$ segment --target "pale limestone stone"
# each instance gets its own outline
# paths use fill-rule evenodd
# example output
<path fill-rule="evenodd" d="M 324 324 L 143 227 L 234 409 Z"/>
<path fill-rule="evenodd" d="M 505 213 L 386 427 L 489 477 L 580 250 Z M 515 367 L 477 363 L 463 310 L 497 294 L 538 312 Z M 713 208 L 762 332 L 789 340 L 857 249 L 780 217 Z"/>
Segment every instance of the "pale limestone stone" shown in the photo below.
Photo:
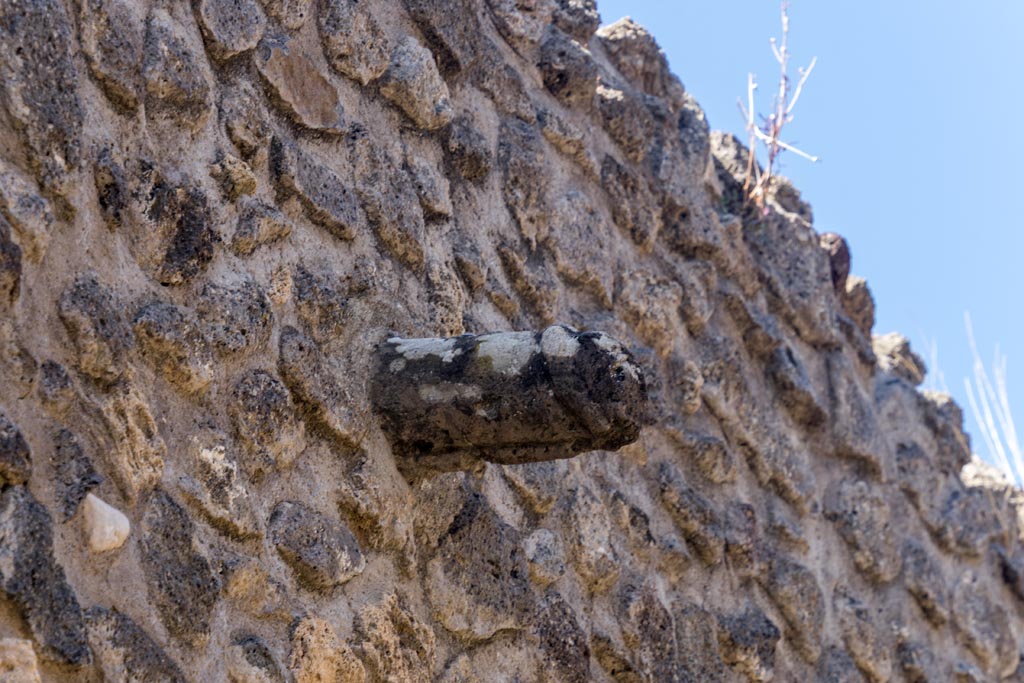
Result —
<path fill-rule="evenodd" d="M 90 548 L 94 552 L 99 553 L 120 548 L 130 534 L 131 526 L 127 517 L 120 511 L 89 492 L 83 503 L 83 511 L 86 531 Z"/>

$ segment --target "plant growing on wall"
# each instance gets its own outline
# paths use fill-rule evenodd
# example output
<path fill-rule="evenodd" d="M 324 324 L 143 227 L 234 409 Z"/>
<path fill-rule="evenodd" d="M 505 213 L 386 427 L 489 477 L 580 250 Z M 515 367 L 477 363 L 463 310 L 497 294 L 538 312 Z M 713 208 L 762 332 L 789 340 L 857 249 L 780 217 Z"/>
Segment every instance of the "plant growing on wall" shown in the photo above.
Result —
<path fill-rule="evenodd" d="M 794 86 L 789 74 L 789 63 L 791 56 L 788 46 L 789 23 L 788 2 L 784 0 L 781 4 L 782 35 L 780 39 L 771 38 L 772 50 L 780 69 L 778 85 L 771 112 L 766 115 L 758 115 L 755 111 L 754 98 L 757 87 L 756 75 L 748 73 L 747 102 L 738 101 L 749 137 L 749 154 L 743 190 L 747 205 L 762 207 L 780 156 L 785 150 L 816 163 L 820 157 L 809 154 L 782 140 L 782 133 L 785 126 L 794 120 L 793 112 L 806 82 L 816 65 L 816 57 L 804 68 L 798 68 L 798 78 Z M 762 168 L 758 161 L 757 154 L 758 142 L 764 146 L 766 162 Z"/>

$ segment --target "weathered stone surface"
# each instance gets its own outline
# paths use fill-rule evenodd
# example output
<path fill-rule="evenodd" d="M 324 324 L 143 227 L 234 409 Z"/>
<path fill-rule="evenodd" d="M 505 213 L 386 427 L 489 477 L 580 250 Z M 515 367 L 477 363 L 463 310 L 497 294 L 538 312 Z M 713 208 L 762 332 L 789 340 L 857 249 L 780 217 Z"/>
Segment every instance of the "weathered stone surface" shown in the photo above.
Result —
<path fill-rule="evenodd" d="M 271 304 L 262 288 L 251 277 L 234 282 L 209 282 L 202 289 L 196 307 L 196 312 L 204 333 L 215 351 L 228 355 L 253 352 L 266 344 L 270 336 L 272 321 Z"/>
<path fill-rule="evenodd" d="M 24 486 L 8 486 L 0 494 L 0 589 L 23 616 L 44 658 L 77 667 L 92 663 L 92 653 L 86 638 L 84 620 L 76 595 L 67 581 L 64 569 L 55 559 L 53 553 L 54 537 L 50 515 Z"/>
<path fill-rule="evenodd" d="M 331 66 L 339 72 L 365 86 L 379 78 L 389 66 L 391 53 L 391 41 L 367 6 L 355 0 L 320 0 L 318 15 L 318 24 L 325 54 Z"/>
<path fill-rule="evenodd" d="M 92 607 L 85 613 L 89 639 L 100 668 L 107 680 L 116 680 L 120 677 L 134 681 L 145 681 L 149 683 L 184 683 L 186 679 L 180 668 L 143 629 L 138 626 L 131 618 L 115 609 Z"/>
<path fill-rule="evenodd" d="M 19 246 L 11 240 L 11 228 L 7 220 L 0 214 L 0 306 L 6 307 L 16 301 L 19 294 L 22 271 L 22 252 Z"/>
<path fill-rule="evenodd" d="M 821 655 L 821 642 L 818 636 L 822 632 L 825 616 L 825 602 L 816 577 L 805 567 L 787 558 L 777 556 L 771 560 L 769 571 L 758 579 L 786 622 L 786 634 L 799 654 L 810 663 L 815 663 Z"/>
<path fill-rule="evenodd" d="M 134 318 L 133 327 L 138 345 L 143 354 L 164 378 L 187 393 L 193 394 L 203 391 L 213 379 L 213 358 L 209 343 L 194 312 L 168 303 L 153 303 L 143 307 Z"/>
<path fill-rule="evenodd" d="M 840 535 L 850 547 L 855 565 L 870 578 L 881 583 L 892 581 L 899 574 L 901 567 L 901 555 L 894 536 L 891 509 L 881 492 L 872 489 L 866 481 L 842 480 L 831 486 L 826 494 L 825 516 L 835 524 Z"/>
<path fill-rule="evenodd" d="M 207 46 L 213 56 L 218 59 L 225 60 L 255 48 L 261 38 L 266 27 L 266 18 L 260 6 L 253 0 L 199 0 L 196 11 Z"/>
<path fill-rule="evenodd" d="M 229 648 L 227 656 L 228 662 L 228 675 L 230 683 L 285 683 L 285 679 L 279 666 L 267 646 L 256 637 L 251 635 L 240 638 Z"/>
<path fill-rule="evenodd" d="M 591 36 L 597 31 L 601 19 L 597 9 L 595 0 L 558 0 L 557 6 L 554 11 L 553 19 L 555 24 L 582 45 L 587 45 Z"/>
<path fill-rule="evenodd" d="M 466 115 L 455 118 L 446 130 L 445 152 L 452 165 L 462 178 L 471 181 L 478 181 L 485 177 L 489 174 L 492 163 L 492 153 L 488 141 L 481 132 L 477 130 Z"/>
<path fill-rule="evenodd" d="M 540 668 L 547 680 L 568 683 L 585 683 L 592 680 L 590 670 L 590 650 L 587 636 L 570 604 L 557 592 L 549 591 L 541 601 L 535 617 L 530 620 L 530 636 L 536 640 L 541 654 Z"/>
<path fill-rule="evenodd" d="M 231 244 L 232 251 L 241 256 L 250 256 L 261 246 L 271 244 L 288 237 L 292 231 L 292 226 L 279 209 L 258 200 L 251 200 L 243 198 L 236 227 Z"/>
<path fill-rule="evenodd" d="M 775 656 L 777 644 L 781 637 L 781 632 L 765 614 L 755 606 L 750 606 L 745 611 L 735 615 L 726 615 L 718 617 L 718 639 L 723 659 L 751 682 L 770 681 L 774 679 Z"/>
<path fill-rule="evenodd" d="M 55 227 L 56 215 L 52 203 L 41 195 L 38 185 L 28 176 L 12 164 L 0 159 L 0 246 L 0 287 L 0 293 L 18 294 L 13 278 L 20 274 L 21 257 L 33 262 L 38 262 L 43 258 Z"/>
<path fill-rule="evenodd" d="M 239 465 L 226 436 L 215 430 L 196 430 L 187 443 L 189 476 L 180 477 L 180 487 L 188 503 L 194 505 L 211 525 L 232 537 L 243 539 L 258 535 L 258 527 L 252 507 L 248 488 L 243 480 Z"/>
<path fill-rule="evenodd" d="M 559 538 L 547 529 L 538 529 L 524 540 L 523 547 L 528 563 L 530 580 L 543 589 L 559 579 L 566 571 L 564 552 Z"/>
<path fill-rule="evenodd" d="M 767 365 L 767 373 L 774 385 L 778 399 L 784 408 L 796 422 L 810 428 L 817 427 L 825 422 L 827 415 L 826 410 L 817 396 L 803 364 L 792 348 L 779 348 L 771 356 Z"/>
<path fill-rule="evenodd" d="M 162 475 L 166 448 L 146 399 L 134 385 L 122 385 L 114 390 L 100 407 L 101 417 L 105 434 L 104 444 L 106 448 L 104 455 L 111 476 L 124 496 L 132 502 L 159 482 Z"/>
<path fill-rule="evenodd" d="M 172 182 L 155 173 L 148 197 L 149 201 L 145 214 L 157 229 L 157 239 L 149 238 L 144 248 L 152 251 L 143 258 L 155 278 L 162 286 L 185 284 L 204 272 L 213 259 L 216 246 L 221 237 L 215 227 L 207 196 L 199 186 L 192 181 Z"/>
<path fill-rule="evenodd" d="M 580 333 L 563 326 L 552 326 L 541 332 L 498 333 L 442 339 L 390 339 L 378 349 L 378 369 L 372 387 L 373 403 L 397 452 L 420 466 L 443 469 L 457 467 L 469 457 L 510 464 L 565 457 L 584 450 L 615 449 L 636 439 L 644 417 L 646 397 L 642 372 L 622 346 L 603 333 Z"/>
<path fill-rule="evenodd" d="M 597 88 L 597 64 L 586 49 L 559 29 L 551 27 L 540 46 L 540 60 L 537 66 L 540 71 L 544 85 L 554 96 L 570 107 L 589 108 Z"/>
<path fill-rule="evenodd" d="M 257 179 L 251 168 L 246 162 L 232 155 L 218 152 L 218 160 L 210 166 L 210 174 L 217 182 L 224 197 L 233 202 L 243 196 L 251 195 L 257 190 Z"/>
<path fill-rule="evenodd" d="M 846 282 L 846 287 L 841 299 L 843 310 L 851 319 L 859 330 L 866 338 L 870 339 L 875 320 L 875 302 L 865 279 L 858 276 L 849 276 Z"/>
<path fill-rule="evenodd" d="M 271 147 L 271 171 L 281 198 L 296 196 L 302 205 L 309 219 L 327 229 L 330 233 L 343 240 L 350 240 L 355 236 L 360 220 L 359 205 L 354 194 L 333 171 L 317 162 L 303 153 L 291 143 L 275 137 Z"/>
<path fill-rule="evenodd" d="M 31 477 L 32 465 L 32 458 L 30 448 L 18 426 L 8 417 L 4 409 L 0 406 L 0 486 L 23 484 Z"/>
<path fill-rule="evenodd" d="M 906 380 L 915 386 L 919 386 L 924 380 L 927 369 L 922 359 L 911 350 L 909 342 L 906 338 L 898 333 L 892 333 L 874 337 L 872 341 L 874 351 L 881 369 Z"/>
<path fill-rule="evenodd" d="M 0 8 L 0 71 L 4 108 L 29 151 L 30 165 L 45 190 L 50 194 L 65 195 L 69 190 L 70 175 L 77 169 L 81 158 L 81 140 L 84 112 L 75 81 L 78 76 L 71 51 L 73 30 L 65 5 L 55 0 L 13 0 Z"/>
<path fill-rule="evenodd" d="M 880 632 L 881 625 L 876 625 L 873 621 L 868 607 L 862 602 L 848 593 L 844 588 L 838 586 L 833 597 L 833 603 L 843 641 L 853 660 L 868 679 L 874 683 L 886 683 L 892 678 L 893 668 L 891 638 Z"/>
<path fill-rule="evenodd" d="M 928 620 L 938 627 L 948 622 L 950 606 L 946 582 L 934 558 L 930 557 L 924 545 L 912 540 L 906 543 L 903 549 L 904 582 L 908 591 L 913 597 Z"/>
<path fill-rule="evenodd" d="M 203 647 L 209 638 L 214 609 L 219 598 L 221 580 L 214 572 L 207 558 L 197 550 L 194 540 L 195 526 L 185 510 L 164 491 L 158 489 L 150 496 L 141 524 L 139 545 L 140 549 L 140 562 L 145 579 L 147 594 L 168 634 L 173 638 L 195 647 Z"/>
<path fill-rule="evenodd" d="M 310 616 L 302 618 L 292 631 L 288 667 L 294 678 L 296 683 L 366 683 L 366 670 L 349 647 L 339 638 L 329 623 L 322 619 Z"/>
<path fill-rule="evenodd" d="M 382 247 L 404 265 L 414 271 L 420 271 L 425 261 L 424 247 L 425 231 L 424 217 L 412 180 L 384 148 L 369 138 L 353 136 L 350 140 L 358 195 L 364 211 Z"/>
<path fill-rule="evenodd" d="M 992 671 L 999 678 L 1006 678 L 1016 670 L 1021 658 L 1019 643 L 1014 624 L 1020 625 L 1001 605 L 996 604 L 979 590 L 979 581 L 976 574 L 969 571 L 958 579 L 953 592 L 952 613 L 958 635 L 987 671 Z"/>
<path fill-rule="evenodd" d="M 211 109 L 210 88 L 201 56 L 194 50 L 184 28 L 164 10 L 156 9 L 149 17 L 144 42 L 142 64 L 142 75 L 144 80 L 146 112 L 148 116 L 157 120 L 168 120 L 188 129 L 197 130 L 205 123 Z"/>
<path fill-rule="evenodd" d="M 626 235 L 630 236 L 636 245 L 646 250 L 651 248 L 662 226 L 661 216 L 655 209 L 654 197 L 645 179 L 636 172 L 621 164 L 609 155 L 604 157 L 600 171 L 601 183 L 608 195 L 611 212 L 614 222 Z"/>
<path fill-rule="evenodd" d="M 699 493 L 685 484 L 680 474 L 667 464 L 663 464 L 659 472 L 659 483 L 661 500 L 686 539 L 704 563 L 710 566 L 718 565 L 724 557 L 725 543 L 724 535 L 718 515 L 710 502 Z"/>
<path fill-rule="evenodd" d="M 269 535 L 279 554 L 292 568 L 300 582 L 308 588 L 321 591 L 327 591 L 352 579 L 362 573 L 365 567 L 365 559 L 354 536 L 345 526 L 298 502 L 286 501 L 275 505 L 268 522 Z"/>
<path fill-rule="evenodd" d="M 32 641 L 13 638 L 0 639 L 0 679 L 5 683 L 41 683 L 37 658 L 32 646 Z"/>
<path fill-rule="evenodd" d="M 76 348 L 79 367 L 85 374 L 102 383 L 110 383 L 120 378 L 124 370 L 126 353 L 133 343 L 131 332 L 123 317 L 123 305 L 115 293 L 102 283 L 92 274 L 86 274 L 79 277 L 63 291 L 58 302 L 58 313 Z"/>
<path fill-rule="evenodd" d="M 262 0 L 264 6 L 268 13 L 279 21 L 284 27 L 293 31 L 298 31 L 305 23 L 312 9 L 310 0 Z"/>
<path fill-rule="evenodd" d="M 843 237 L 835 233 L 825 233 L 819 236 L 819 246 L 829 255 L 832 282 L 835 290 L 840 295 L 846 291 L 847 279 L 849 275 L 851 258 L 848 244 Z"/>
<path fill-rule="evenodd" d="M 669 71 L 666 57 L 649 31 L 627 17 L 600 29 L 596 34 L 616 67 L 629 83 L 649 94 L 666 99 L 670 102 L 680 99 L 683 94 L 682 85 L 676 76 Z"/>
<path fill-rule="evenodd" d="M 594 0 L 194 0 L 183 2 L 8 0 L 0 3 L 0 624 L 4 638 L 26 639 L 10 657 L 0 644 L 0 680 L 21 673 L 33 680 L 254 683 L 736 683 L 740 681 L 1024 681 L 1018 618 L 1024 599 L 1024 495 L 973 456 L 961 411 L 949 397 L 918 389 L 925 368 L 900 336 L 871 337 L 875 306 L 865 280 L 850 274 L 849 245 L 836 234 L 819 235 L 810 204 L 790 181 L 776 175 L 756 210 L 743 191 L 750 155 L 740 138 L 710 130 L 707 115 L 671 72 L 651 33 L 627 19 L 601 29 Z M 377 378 L 397 401 L 373 415 Z M 89 609 L 83 637 L 72 588 Z M 289 516 L 274 508 L 285 503 L 310 511 Z"/>
<path fill-rule="evenodd" d="M 322 133 L 339 134 L 346 132 L 344 110 L 337 89 L 320 71 L 313 57 L 306 52 L 302 43 L 286 36 L 269 33 L 257 47 L 255 61 L 258 70 L 270 89 L 277 104 L 299 125 Z"/>
<path fill-rule="evenodd" d="M 242 466 L 250 478 L 257 481 L 278 469 L 288 468 L 297 455 L 303 442 L 304 426 L 297 418 L 297 413 L 286 386 L 279 380 L 263 370 L 252 370 L 242 376 L 234 386 L 228 409 L 238 436 L 249 455 L 242 459 Z"/>
<path fill-rule="evenodd" d="M 348 387 L 341 383 L 314 341 L 293 327 L 286 327 L 280 332 L 278 368 L 282 378 L 307 418 L 312 421 L 313 427 L 344 446 L 354 447 L 360 443 L 365 432 L 364 407 L 357 405 Z"/>
<path fill-rule="evenodd" d="M 620 90 L 603 85 L 597 86 L 597 109 L 605 129 L 630 160 L 635 163 L 643 160 L 657 124 L 642 98 L 630 91 Z"/>
<path fill-rule="evenodd" d="M 356 629 L 364 639 L 361 648 L 364 662 L 373 680 L 392 681 L 399 683 L 430 680 L 436 663 L 435 636 L 430 626 L 416 618 L 396 595 L 390 594 L 378 603 L 364 607 L 357 616 Z"/>
<path fill-rule="evenodd" d="M 519 532 L 503 521 L 479 494 L 472 494 L 439 537 L 437 554 L 427 562 L 426 582 L 434 617 L 446 629 L 458 637 L 472 642 L 487 640 L 499 631 L 519 629 L 535 600 L 529 586 L 527 561 L 521 546 Z"/>
<path fill-rule="evenodd" d="M 453 111 L 449 98 L 449 92 L 446 84 L 440 75 L 431 52 L 411 36 L 405 38 L 395 46 L 391 54 L 389 67 L 380 81 L 380 93 L 401 109 L 418 127 L 430 130 L 439 128 L 449 123 L 453 117 Z"/>

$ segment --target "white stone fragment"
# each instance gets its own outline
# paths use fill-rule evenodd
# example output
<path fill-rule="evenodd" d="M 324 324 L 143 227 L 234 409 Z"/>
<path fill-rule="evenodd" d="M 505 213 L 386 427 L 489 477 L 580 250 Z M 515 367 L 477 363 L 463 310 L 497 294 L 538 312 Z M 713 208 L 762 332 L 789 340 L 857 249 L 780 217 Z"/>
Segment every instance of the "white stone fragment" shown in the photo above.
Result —
<path fill-rule="evenodd" d="M 409 360 L 420 360 L 432 354 L 450 360 L 457 338 L 438 338 L 404 339 L 396 337 L 388 338 L 388 342 L 396 344 L 396 351 Z"/>
<path fill-rule="evenodd" d="M 130 523 L 128 519 L 123 513 L 89 492 L 83 503 L 86 530 L 91 550 L 98 553 L 119 548 L 123 545 L 130 532 Z"/>
<path fill-rule="evenodd" d="M 519 374 L 525 367 L 535 353 L 539 350 L 535 340 L 533 332 L 505 332 L 486 334 L 479 337 L 477 349 L 477 357 L 491 359 L 493 372 L 507 376 Z"/>
<path fill-rule="evenodd" d="M 576 333 L 566 327 L 556 325 L 546 328 L 541 337 L 541 349 L 545 356 L 551 358 L 570 358 L 576 355 L 580 348 Z"/>

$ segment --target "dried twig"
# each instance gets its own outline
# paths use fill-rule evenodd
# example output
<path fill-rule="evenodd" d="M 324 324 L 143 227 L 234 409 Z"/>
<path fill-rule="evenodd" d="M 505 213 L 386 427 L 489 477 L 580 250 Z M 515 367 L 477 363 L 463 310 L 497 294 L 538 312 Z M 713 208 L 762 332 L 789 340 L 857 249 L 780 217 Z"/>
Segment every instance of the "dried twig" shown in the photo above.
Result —
<path fill-rule="evenodd" d="M 988 451 L 990 461 L 1019 486 L 1024 485 L 1024 453 L 1018 438 L 1008 396 L 1006 357 L 996 349 L 990 377 L 977 349 L 969 313 L 965 313 L 965 326 L 967 330 L 969 344 L 973 357 L 973 384 L 970 378 L 965 378 L 964 382 L 969 404 Z"/>
<path fill-rule="evenodd" d="M 757 85 L 754 74 L 748 74 L 747 101 L 746 107 L 740 100 L 739 107 L 744 119 L 749 136 L 749 156 L 743 188 L 747 203 L 763 208 L 766 192 L 772 179 L 779 155 L 784 151 L 792 152 L 812 162 L 818 161 L 819 157 L 807 153 L 781 139 L 783 127 L 794 120 L 793 111 L 806 83 L 816 64 L 816 56 L 807 67 L 798 69 L 799 79 L 793 89 L 787 72 L 791 55 L 788 48 L 789 25 L 788 2 L 784 0 L 781 5 L 782 35 L 781 40 L 771 39 L 772 51 L 780 67 L 779 82 L 772 113 L 763 119 L 763 123 L 759 126 L 755 120 L 754 95 Z M 767 159 L 763 170 L 758 164 L 756 151 L 758 142 L 762 143 L 766 150 Z"/>

